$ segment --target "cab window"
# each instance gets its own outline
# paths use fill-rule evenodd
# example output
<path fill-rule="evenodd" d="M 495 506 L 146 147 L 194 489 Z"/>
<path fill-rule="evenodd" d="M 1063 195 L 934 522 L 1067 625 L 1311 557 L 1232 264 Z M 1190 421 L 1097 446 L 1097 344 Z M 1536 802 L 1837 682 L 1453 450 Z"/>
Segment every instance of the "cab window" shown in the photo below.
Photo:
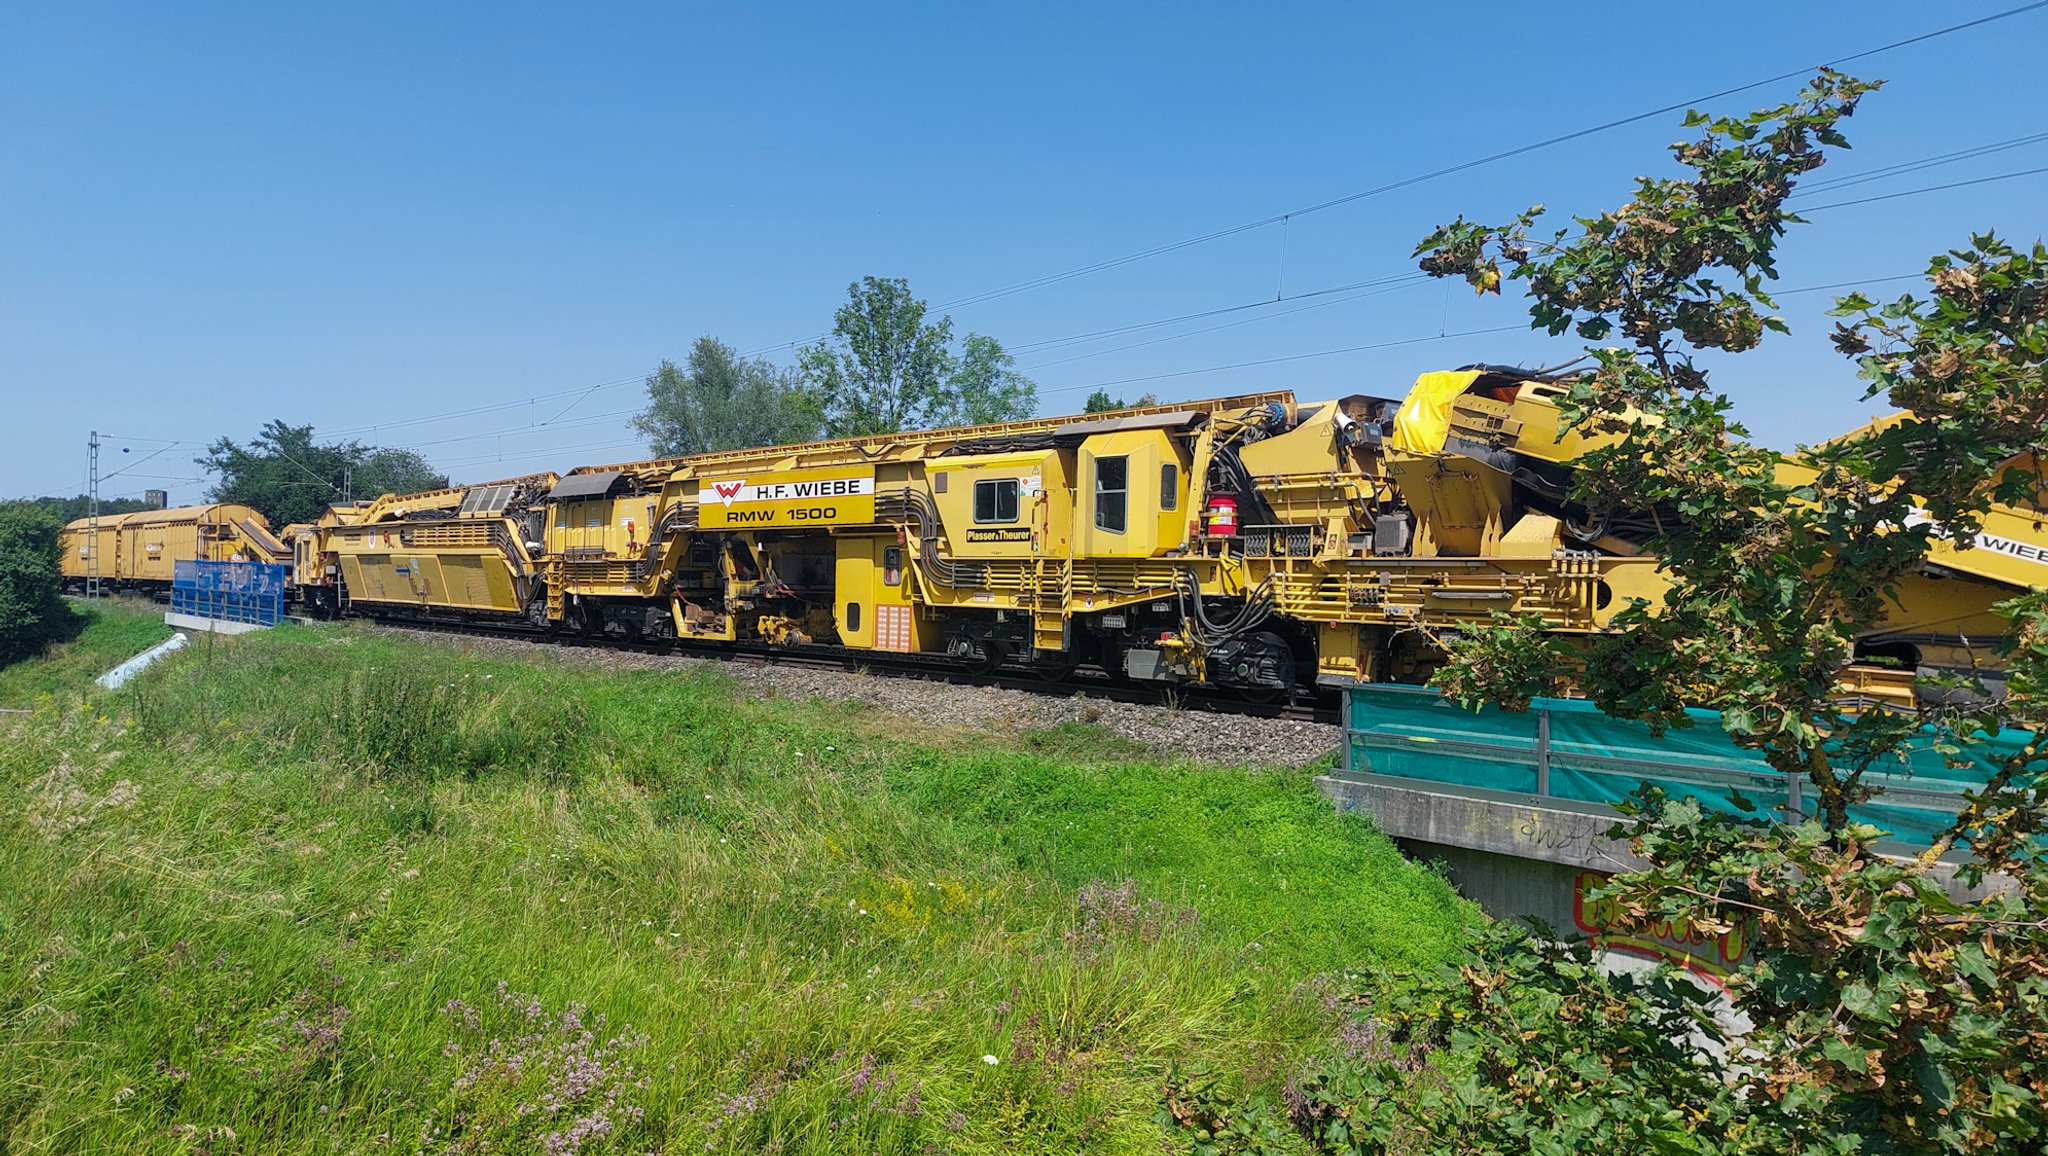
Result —
<path fill-rule="evenodd" d="M 1128 456 L 1095 458 L 1095 526 L 1105 531 L 1118 533 L 1125 532 L 1127 520 Z"/>
<path fill-rule="evenodd" d="M 1167 463 L 1161 466 L 1161 488 L 1160 506 L 1163 511 L 1171 511 L 1177 508 L 1179 470 L 1177 463 Z"/>
<path fill-rule="evenodd" d="M 1018 513 L 1019 483 L 1016 479 L 981 480 L 975 483 L 974 504 L 974 521 L 978 523 L 1008 523 L 1017 521 Z"/>

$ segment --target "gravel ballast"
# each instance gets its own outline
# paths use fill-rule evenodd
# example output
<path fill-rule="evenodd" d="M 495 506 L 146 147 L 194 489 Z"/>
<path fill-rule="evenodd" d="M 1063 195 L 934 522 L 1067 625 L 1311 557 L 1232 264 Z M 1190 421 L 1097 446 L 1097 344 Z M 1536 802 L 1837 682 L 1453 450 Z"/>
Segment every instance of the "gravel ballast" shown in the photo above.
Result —
<path fill-rule="evenodd" d="M 621 670 L 692 670 L 708 666 L 722 670 L 755 696 L 857 703 L 939 730 L 1020 735 L 1072 723 L 1091 725 L 1152 752 L 1228 766 L 1299 766 L 1327 756 L 1339 747 L 1339 727 L 1326 724 L 1113 701 L 1081 694 L 1062 695 L 736 658 L 723 660 L 588 647 L 544 646 L 514 638 L 445 634 L 425 630 L 377 627 L 409 639 L 484 653 Z"/>

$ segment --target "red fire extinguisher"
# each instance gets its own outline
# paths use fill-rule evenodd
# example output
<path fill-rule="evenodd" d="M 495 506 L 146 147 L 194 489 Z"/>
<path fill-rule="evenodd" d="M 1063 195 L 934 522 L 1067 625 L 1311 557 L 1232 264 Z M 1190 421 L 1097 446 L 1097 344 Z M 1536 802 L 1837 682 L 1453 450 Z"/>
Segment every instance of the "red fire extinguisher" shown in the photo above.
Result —
<path fill-rule="evenodd" d="M 1206 506 L 1207 532 L 1211 537 L 1229 537 L 1238 535 L 1238 503 L 1235 497 L 1227 495 L 1211 495 Z"/>

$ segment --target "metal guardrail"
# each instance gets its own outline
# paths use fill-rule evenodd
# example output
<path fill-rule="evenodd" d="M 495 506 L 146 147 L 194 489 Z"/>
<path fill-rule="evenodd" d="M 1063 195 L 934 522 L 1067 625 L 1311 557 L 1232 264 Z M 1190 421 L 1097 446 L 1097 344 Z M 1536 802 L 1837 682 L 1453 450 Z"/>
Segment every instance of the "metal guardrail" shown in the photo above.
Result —
<path fill-rule="evenodd" d="M 222 622 L 274 627 L 284 616 L 288 567 L 282 564 L 243 562 L 215 562 L 182 560 L 175 563 L 171 600 L 171 612 Z"/>

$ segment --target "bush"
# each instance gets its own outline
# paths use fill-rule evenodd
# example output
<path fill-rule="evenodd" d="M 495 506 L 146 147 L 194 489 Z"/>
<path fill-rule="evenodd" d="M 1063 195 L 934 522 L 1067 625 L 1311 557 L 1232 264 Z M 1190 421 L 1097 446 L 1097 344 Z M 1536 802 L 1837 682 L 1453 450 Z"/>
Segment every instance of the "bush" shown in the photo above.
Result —
<path fill-rule="evenodd" d="M 40 651 L 46 644 L 66 636 L 76 618 L 59 596 L 59 532 L 61 527 L 54 515 L 45 509 L 26 503 L 0 504 L 0 662 L 8 662 Z"/>

